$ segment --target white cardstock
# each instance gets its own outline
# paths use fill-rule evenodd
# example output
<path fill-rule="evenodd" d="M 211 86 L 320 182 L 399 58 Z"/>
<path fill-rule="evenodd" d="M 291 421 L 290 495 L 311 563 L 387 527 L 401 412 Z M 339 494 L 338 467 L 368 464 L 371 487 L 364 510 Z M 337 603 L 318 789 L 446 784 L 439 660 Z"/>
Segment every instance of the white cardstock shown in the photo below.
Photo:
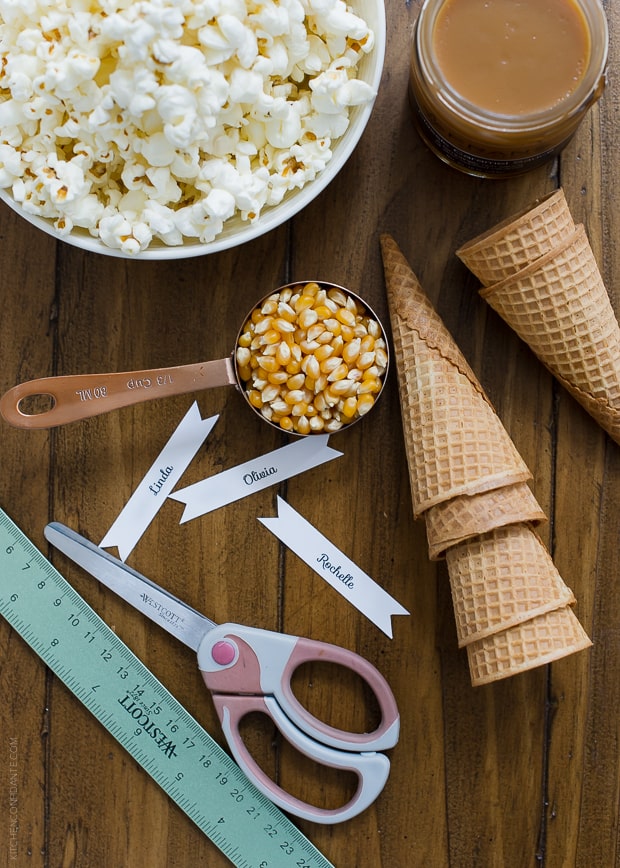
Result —
<path fill-rule="evenodd" d="M 307 436 L 297 441 L 186 487 L 168 496 L 185 504 L 185 508 L 180 523 L 184 523 L 312 468 L 342 455 L 343 454 L 327 446 L 329 434 Z"/>
<path fill-rule="evenodd" d="M 276 518 L 259 518 L 260 521 L 294 552 L 312 569 L 367 617 L 389 637 L 393 638 L 391 619 L 392 615 L 409 615 L 410 613 L 395 600 L 370 577 L 348 558 L 312 525 L 282 499 L 277 496 L 278 514 Z"/>
<path fill-rule="evenodd" d="M 161 507 L 214 426 L 219 417 L 216 415 L 203 420 L 196 402 L 194 402 L 144 477 L 100 544 L 102 548 L 117 546 L 120 559 L 125 561 Z"/>

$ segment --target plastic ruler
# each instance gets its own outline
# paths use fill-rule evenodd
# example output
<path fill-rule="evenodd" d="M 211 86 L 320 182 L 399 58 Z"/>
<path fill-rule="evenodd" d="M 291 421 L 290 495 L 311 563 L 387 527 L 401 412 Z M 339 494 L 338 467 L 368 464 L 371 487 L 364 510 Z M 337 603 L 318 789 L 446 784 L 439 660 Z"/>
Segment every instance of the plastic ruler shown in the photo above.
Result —
<path fill-rule="evenodd" d="M 0 613 L 72 692 L 227 857 L 240 868 L 334 868 L 330 863 L 278 808 L 253 786 L 238 766 L 85 601 L 5 513 L 0 508 Z"/>

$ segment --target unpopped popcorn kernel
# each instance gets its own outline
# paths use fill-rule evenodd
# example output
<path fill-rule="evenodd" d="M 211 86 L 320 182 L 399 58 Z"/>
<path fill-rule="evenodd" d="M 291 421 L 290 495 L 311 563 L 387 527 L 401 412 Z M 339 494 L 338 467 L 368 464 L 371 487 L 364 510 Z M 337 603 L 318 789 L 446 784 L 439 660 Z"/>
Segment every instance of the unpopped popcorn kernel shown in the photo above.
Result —
<path fill-rule="evenodd" d="M 333 142 L 347 130 L 350 108 L 373 99 L 373 90 L 357 77 L 357 63 L 374 45 L 374 33 L 342 0 L 171 0 L 91 0 L 87 3 L 56 3 L 51 0 L 0 0 L 0 183 L 27 212 L 50 220 L 63 236 L 79 226 L 110 247 L 133 256 L 154 241 L 175 246 L 190 238 L 206 243 L 215 239 L 233 214 L 252 223 L 265 208 L 279 204 L 287 193 L 312 181 L 331 160 Z"/>

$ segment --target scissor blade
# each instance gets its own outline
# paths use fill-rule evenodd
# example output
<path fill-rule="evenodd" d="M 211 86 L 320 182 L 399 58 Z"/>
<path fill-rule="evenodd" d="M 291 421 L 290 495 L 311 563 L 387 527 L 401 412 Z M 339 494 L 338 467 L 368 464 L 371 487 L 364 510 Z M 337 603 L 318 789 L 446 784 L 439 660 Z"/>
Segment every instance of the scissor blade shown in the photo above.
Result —
<path fill-rule="evenodd" d="M 205 634 L 215 627 L 215 623 L 127 565 L 76 532 L 60 523 L 52 522 L 45 527 L 44 534 L 48 541 L 99 581 L 153 621 L 197 652 L 201 641 Z"/>

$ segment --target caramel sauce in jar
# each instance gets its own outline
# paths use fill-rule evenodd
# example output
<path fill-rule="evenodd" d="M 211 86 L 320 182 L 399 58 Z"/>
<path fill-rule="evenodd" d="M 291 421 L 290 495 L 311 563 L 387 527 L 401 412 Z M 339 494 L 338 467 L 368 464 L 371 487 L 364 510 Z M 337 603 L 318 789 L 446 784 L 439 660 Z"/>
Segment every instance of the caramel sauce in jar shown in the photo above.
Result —
<path fill-rule="evenodd" d="M 411 63 L 409 91 L 415 121 L 423 141 L 445 162 L 471 175 L 483 177 L 504 177 L 522 173 L 551 159 L 568 143 L 589 108 L 604 90 L 608 45 L 607 21 L 600 0 L 424 0 L 416 25 Z"/>

